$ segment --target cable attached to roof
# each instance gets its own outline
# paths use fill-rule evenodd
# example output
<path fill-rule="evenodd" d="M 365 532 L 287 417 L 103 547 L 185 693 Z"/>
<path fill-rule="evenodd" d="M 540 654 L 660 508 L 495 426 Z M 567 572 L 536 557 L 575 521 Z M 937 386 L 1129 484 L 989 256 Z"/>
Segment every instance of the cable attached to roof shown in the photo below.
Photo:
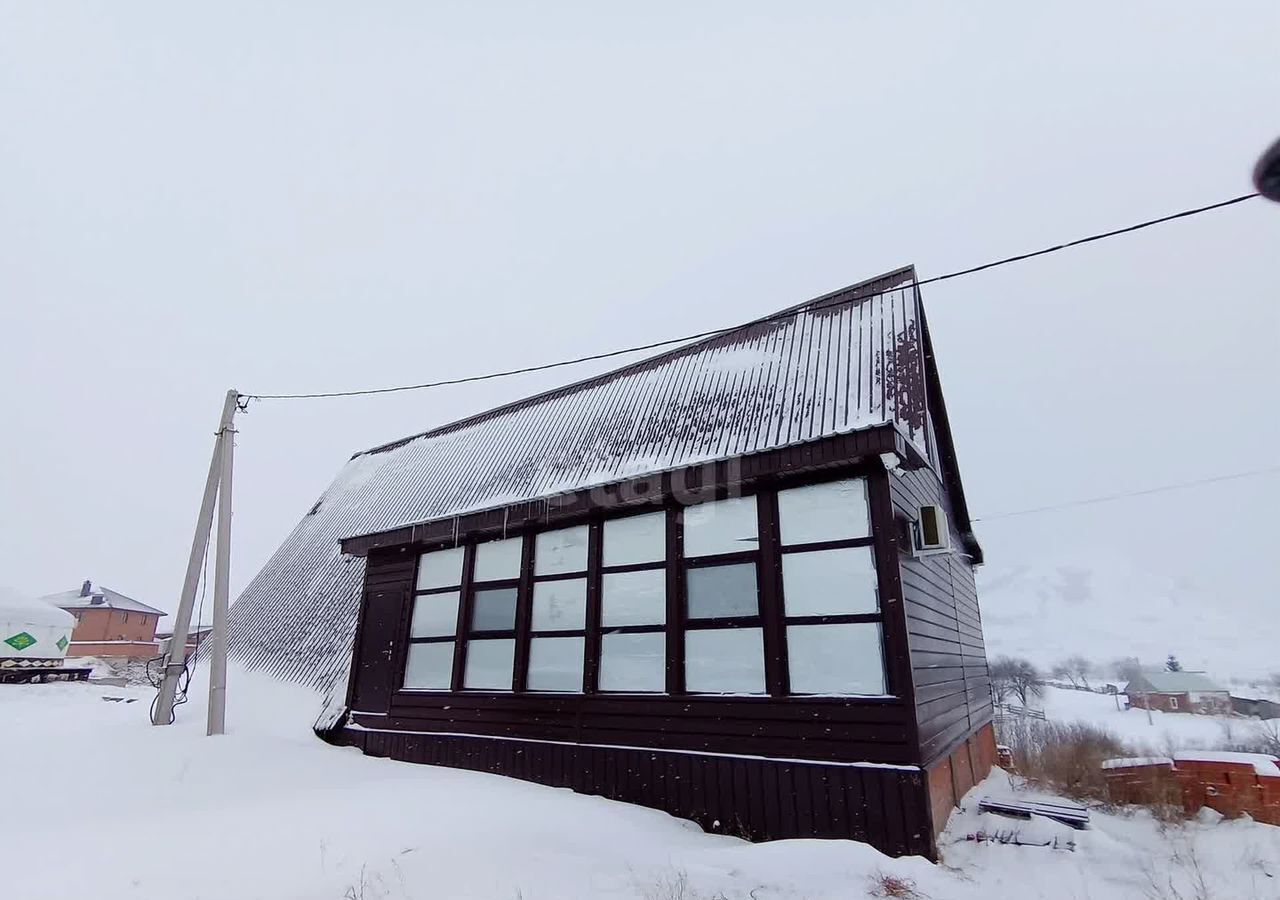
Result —
<path fill-rule="evenodd" d="M 244 393 L 240 395 L 247 406 L 248 400 L 283 400 L 316 399 L 361 396 L 411 391 L 483 381 L 542 371 L 621 356 L 720 335 L 762 324 L 794 318 L 803 313 L 810 313 L 849 302 L 844 295 L 850 288 L 832 293 L 828 300 L 756 319 L 745 323 L 631 347 L 555 362 L 446 380 L 388 387 L 340 391 L 284 394 Z M 925 279 L 900 283 L 888 289 L 866 294 L 857 299 L 867 299 L 897 291 L 953 279 L 1136 231 L 1230 206 L 1258 197 L 1257 192 L 1151 219 L 1121 228 L 1099 233 L 1041 249 L 1004 258 Z"/>

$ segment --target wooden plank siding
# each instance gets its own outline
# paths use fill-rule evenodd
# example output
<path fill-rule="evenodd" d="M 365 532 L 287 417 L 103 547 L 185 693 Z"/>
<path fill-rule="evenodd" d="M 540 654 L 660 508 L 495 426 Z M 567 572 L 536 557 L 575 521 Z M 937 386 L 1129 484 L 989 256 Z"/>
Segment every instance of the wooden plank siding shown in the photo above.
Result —
<path fill-rule="evenodd" d="M 695 821 L 708 832 L 729 834 L 757 841 L 796 838 L 852 839 L 869 842 L 890 855 L 934 854 L 924 773 L 914 768 L 845 765 L 671 752 L 635 747 L 611 747 L 518 740 L 497 740 L 466 736 L 418 735 L 396 731 L 347 728 L 334 737 L 341 743 L 361 748 L 368 755 L 498 774 L 653 808 Z"/>
<path fill-rule="evenodd" d="M 487 771 L 644 805 L 695 820 L 706 829 L 758 839 L 804 837 L 859 839 L 892 854 L 933 852 L 935 814 L 928 796 L 926 769 L 990 719 L 986 663 L 971 567 L 957 554 L 915 559 L 901 539 L 900 525 L 924 503 L 946 503 L 945 491 L 927 461 L 891 430 L 880 430 L 669 473 L 536 504 L 525 504 L 349 540 L 344 550 L 367 555 L 360 630 L 355 639 L 349 723 L 331 737 L 377 756 Z M 528 659 L 519 640 L 513 691 L 401 690 L 417 559 L 422 551 L 465 542 L 472 555 L 476 538 L 535 534 L 552 527 L 588 524 L 594 534 L 621 509 L 668 509 L 668 694 L 603 694 L 594 688 L 600 630 L 598 596 L 588 600 L 584 693 L 538 693 L 520 689 Z M 865 477 L 872 537 L 856 539 L 873 550 L 877 572 L 887 697 L 792 696 L 787 681 L 782 581 L 776 489 L 852 476 Z M 682 658 L 685 594 L 676 509 L 734 488 L 761 495 L 759 569 L 768 693 L 743 697 L 685 693 Z M 600 543 L 589 550 L 588 591 L 598 591 Z M 879 455 L 893 452 L 909 467 L 887 473 Z M 455 653 L 453 684 L 462 684 L 463 651 Z M 525 540 L 523 578 L 530 578 L 532 540 Z M 518 627 L 528 634 L 528 610 L 521 608 Z M 385 635 L 393 622 L 397 636 L 388 649 Z"/>
<path fill-rule="evenodd" d="M 948 755 L 953 748 L 992 719 L 990 684 L 972 564 L 965 555 L 948 494 L 931 467 L 897 472 L 889 480 L 897 526 L 893 537 L 901 545 L 898 560 L 915 696 L 916 723 L 920 745 L 920 762 L 926 767 Z M 920 505 L 942 505 L 952 527 L 952 553 L 915 558 L 910 552 L 907 525 L 917 518 Z"/>

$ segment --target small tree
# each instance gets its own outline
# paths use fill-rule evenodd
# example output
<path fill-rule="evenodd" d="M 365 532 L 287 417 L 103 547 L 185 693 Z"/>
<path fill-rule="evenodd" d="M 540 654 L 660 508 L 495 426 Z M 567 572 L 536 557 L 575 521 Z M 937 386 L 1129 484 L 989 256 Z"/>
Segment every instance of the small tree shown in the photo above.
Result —
<path fill-rule="evenodd" d="M 1178 672 L 1182 671 L 1181 665 L 1174 654 L 1171 653 L 1167 658 L 1165 665 L 1166 670 L 1170 672 Z"/>
<path fill-rule="evenodd" d="M 1118 680 L 1126 683 L 1132 681 L 1142 673 L 1143 668 L 1138 658 L 1131 656 L 1115 660 L 1110 667 L 1111 674 L 1115 676 Z"/>
<path fill-rule="evenodd" d="M 1026 706 L 1030 697 L 1040 695 L 1042 690 L 1040 673 L 1032 663 L 1025 659 L 1008 657 L 999 657 L 990 664 L 989 669 L 993 691 L 999 701 L 1011 696 L 1016 696 L 1022 705 Z"/>
<path fill-rule="evenodd" d="M 1051 677 L 1068 680 L 1073 687 L 1089 688 L 1088 677 L 1094 673 L 1095 668 L 1089 660 L 1079 655 L 1073 655 L 1057 663 L 1050 671 Z"/>

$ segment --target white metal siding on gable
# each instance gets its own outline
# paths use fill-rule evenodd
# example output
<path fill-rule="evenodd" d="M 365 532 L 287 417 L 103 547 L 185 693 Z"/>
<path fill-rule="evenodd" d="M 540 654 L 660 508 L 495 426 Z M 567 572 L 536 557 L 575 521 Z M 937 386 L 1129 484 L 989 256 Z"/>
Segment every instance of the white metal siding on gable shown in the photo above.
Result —
<path fill-rule="evenodd" d="M 232 607 L 233 655 L 288 679 L 321 686 L 346 664 L 357 612 L 364 560 L 342 557 L 338 542 L 344 538 L 483 510 L 696 464 L 779 448 L 888 424 L 897 425 L 923 452 L 927 452 L 922 328 L 915 288 L 907 287 L 849 302 L 824 297 L 822 309 L 756 325 L 353 458 Z"/>

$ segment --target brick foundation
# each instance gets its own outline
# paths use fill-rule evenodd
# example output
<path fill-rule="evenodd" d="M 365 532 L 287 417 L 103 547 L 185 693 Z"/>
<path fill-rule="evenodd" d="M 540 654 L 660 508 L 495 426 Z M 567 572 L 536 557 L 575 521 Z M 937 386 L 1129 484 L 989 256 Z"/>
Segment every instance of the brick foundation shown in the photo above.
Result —
<path fill-rule="evenodd" d="M 119 657 L 134 659 L 148 659 L 159 655 L 159 647 L 155 642 L 135 641 L 120 641 L 86 642 L 73 641 L 67 649 L 67 658 L 90 656 L 102 658 Z"/>
<path fill-rule="evenodd" d="M 951 814 L 965 794 L 989 774 L 996 762 L 996 745 L 992 723 L 988 723 L 955 747 L 949 755 L 935 763 L 927 769 L 928 792 L 931 818 L 935 836 L 942 832 Z"/>

